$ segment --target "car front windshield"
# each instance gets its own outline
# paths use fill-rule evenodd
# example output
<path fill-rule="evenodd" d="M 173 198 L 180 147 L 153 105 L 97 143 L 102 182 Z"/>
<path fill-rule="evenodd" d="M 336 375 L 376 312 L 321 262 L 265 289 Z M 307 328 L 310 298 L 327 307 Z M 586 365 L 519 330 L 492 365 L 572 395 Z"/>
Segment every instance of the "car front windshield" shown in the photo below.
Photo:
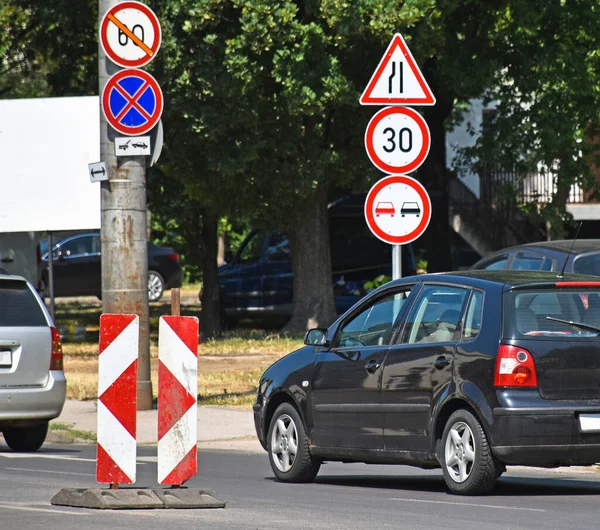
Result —
<path fill-rule="evenodd" d="M 575 339 L 596 338 L 600 335 L 600 289 L 573 289 L 556 287 L 556 289 L 522 290 L 510 291 L 505 294 L 504 305 L 504 338 L 545 338 L 571 340 Z"/>

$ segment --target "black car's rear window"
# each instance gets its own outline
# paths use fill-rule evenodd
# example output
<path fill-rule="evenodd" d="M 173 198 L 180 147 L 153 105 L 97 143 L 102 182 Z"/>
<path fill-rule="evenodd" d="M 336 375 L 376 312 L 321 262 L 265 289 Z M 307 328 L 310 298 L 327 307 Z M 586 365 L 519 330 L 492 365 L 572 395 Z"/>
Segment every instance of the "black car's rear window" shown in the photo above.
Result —
<path fill-rule="evenodd" d="M 47 326 L 46 318 L 37 300 L 25 282 L 16 280 L 0 280 L 0 327 L 37 326 Z"/>
<path fill-rule="evenodd" d="M 509 291 L 504 297 L 504 338 L 531 338 L 569 340 L 584 338 L 596 338 L 600 335 L 600 331 L 595 331 L 593 327 L 600 328 L 600 290 L 596 288 L 592 289 L 569 289 L 558 288 L 554 289 L 524 290 Z M 593 326 L 589 329 L 586 325 Z"/>

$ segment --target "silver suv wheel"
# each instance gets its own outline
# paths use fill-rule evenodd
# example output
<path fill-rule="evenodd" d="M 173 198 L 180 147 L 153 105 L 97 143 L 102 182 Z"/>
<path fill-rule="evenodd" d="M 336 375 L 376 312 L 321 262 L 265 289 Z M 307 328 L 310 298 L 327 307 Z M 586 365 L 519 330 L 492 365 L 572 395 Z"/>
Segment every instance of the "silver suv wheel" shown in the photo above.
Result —
<path fill-rule="evenodd" d="M 159 301 L 162 297 L 164 290 L 164 281 L 162 277 L 158 272 L 154 271 L 149 271 L 148 276 L 148 298 L 150 302 L 154 302 Z"/>

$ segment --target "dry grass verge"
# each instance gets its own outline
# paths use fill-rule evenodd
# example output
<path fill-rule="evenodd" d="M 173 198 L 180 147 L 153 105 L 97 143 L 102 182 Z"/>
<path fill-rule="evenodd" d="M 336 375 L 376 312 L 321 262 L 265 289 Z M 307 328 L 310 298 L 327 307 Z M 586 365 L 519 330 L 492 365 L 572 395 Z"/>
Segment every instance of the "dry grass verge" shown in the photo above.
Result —
<path fill-rule="evenodd" d="M 269 330 L 240 328 L 225 332 L 222 339 L 203 342 L 198 347 L 198 399 L 200 404 L 226 406 L 247 409 L 253 403 L 259 378 L 268 366 L 284 355 L 302 346 L 302 339 L 298 336 L 290 336 Z M 84 301 L 76 300 L 62 301 L 56 305 L 56 323 L 64 338 L 63 345 L 65 372 L 68 381 L 67 394 L 68 399 L 84 400 L 97 398 L 98 351 L 99 319 L 102 305 L 94 300 Z M 157 332 L 159 317 L 170 313 L 170 306 L 165 302 L 151 305 L 150 311 L 151 343 L 150 348 L 153 389 L 155 397 L 157 392 Z M 199 304 L 188 304 L 182 307 L 182 315 L 198 316 L 200 312 Z"/>

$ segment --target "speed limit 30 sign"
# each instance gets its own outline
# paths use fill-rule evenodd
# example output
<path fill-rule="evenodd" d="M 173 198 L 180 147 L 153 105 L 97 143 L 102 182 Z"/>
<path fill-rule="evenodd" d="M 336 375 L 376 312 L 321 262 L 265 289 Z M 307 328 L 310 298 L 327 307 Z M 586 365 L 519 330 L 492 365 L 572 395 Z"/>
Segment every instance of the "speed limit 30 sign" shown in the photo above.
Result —
<path fill-rule="evenodd" d="M 369 158 L 376 167 L 382 171 L 390 173 L 409 173 L 421 166 L 428 154 L 431 142 L 429 129 L 425 121 L 420 114 L 410 108 L 402 107 L 387 107 L 376 113 L 368 124 L 365 135 L 365 145 Z"/>

